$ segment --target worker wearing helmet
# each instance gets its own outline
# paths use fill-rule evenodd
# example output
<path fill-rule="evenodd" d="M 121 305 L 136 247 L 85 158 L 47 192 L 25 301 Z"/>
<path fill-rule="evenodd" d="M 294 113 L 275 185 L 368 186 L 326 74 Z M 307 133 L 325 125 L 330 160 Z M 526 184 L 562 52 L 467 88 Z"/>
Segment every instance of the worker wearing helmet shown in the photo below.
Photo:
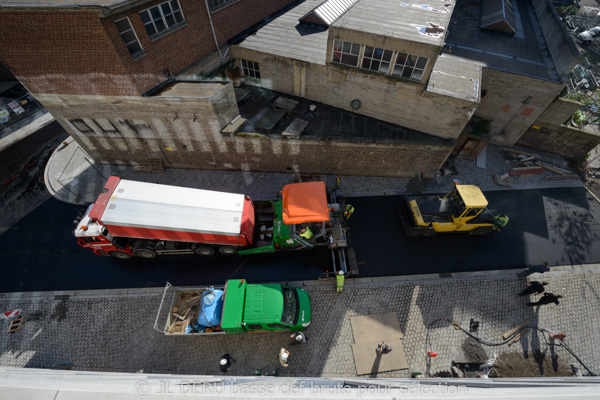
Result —
<path fill-rule="evenodd" d="M 313 233 L 308 225 L 307 225 L 301 229 L 299 235 L 303 238 L 309 240 L 313 237 Z"/>
<path fill-rule="evenodd" d="M 498 231 L 499 231 L 506 226 L 509 221 L 509 219 L 505 214 L 501 214 L 495 217 L 494 218 L 494 225 L 492 229 Z"/>
<path fill-rule="evenodd" d="M 336 289 L 338 293 L 342 293 L 344 284 L 345 276 L 343 271 L 341 269 L 336 276 Z"/>
<path fill-rule="evenodd" d="M 221 371 L 225 373 L 229 367 L 231 367 L 234 360 L 230 355 L 231 354 L 226 354 L 222 356 L 220 362 L 220 367 Z"/>
<path fill-rule="evenodd" d="M 288 361 L 288 357 L 289 359 L 290 352 L 285 349 L 286 348 L 281 348 L 279 355 L 279 360 L 281 364 L 283 367 L 287 367 L 289 366 Z"/>
<path fill-rule="evenodd" d="M 351 204 L 347 204 L 345 208 L 344 215 L 345 219 L 349 219 L 353 212 L 354 212 L 354 208 Z"/>

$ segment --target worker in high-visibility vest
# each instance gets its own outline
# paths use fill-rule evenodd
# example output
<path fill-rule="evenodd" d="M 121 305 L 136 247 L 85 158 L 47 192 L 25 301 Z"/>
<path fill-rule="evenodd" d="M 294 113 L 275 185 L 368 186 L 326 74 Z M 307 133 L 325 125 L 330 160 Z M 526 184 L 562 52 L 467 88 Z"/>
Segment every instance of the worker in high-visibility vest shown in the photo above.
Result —
<path fill-rule="evenodd" d="M 345 209 L 344 214 L 345 219 L 349 219 L 353 212 L 354 212 L 354 208 L 351 204 L 347 204 Z"/>
<path fill-rule="evenodd" d="M 493 218 L 495 221 L 492 229 L 496 231 L 499 231 L 506 226 L 509 221 L 509 219 L 505 214 L 501 214 Z"/>
<path fill-rule="evenodd" d="M 342 293 L 344 284 L 345 276 L 343 271 L 341 269 L 336 276 L 336 289 L 338 293 Z"/>
<path fill-rule="evenodd" d="M 303 238 L 309 240 L 313 237 L 313 233 L 309 226 L 307 224 L 306 226 L 302 228 L 299 235 Z"/>

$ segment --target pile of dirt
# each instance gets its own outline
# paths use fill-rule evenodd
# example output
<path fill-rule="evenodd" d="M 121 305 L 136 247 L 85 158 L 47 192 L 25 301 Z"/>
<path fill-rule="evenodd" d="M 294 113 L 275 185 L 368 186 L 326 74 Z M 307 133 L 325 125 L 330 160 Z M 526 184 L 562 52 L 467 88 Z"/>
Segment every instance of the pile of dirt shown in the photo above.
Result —
<path fill-rule="evenodd" d="M 504 353 L 499 355 L 490 372 L 489 377 L 564 377 L 573 375 L 571 367 L 566 359 L 557 355 L 552 356 L 549 352 L 545 353 L 537 350 L 523 354 L 518 352 L 510 353 Z"/>

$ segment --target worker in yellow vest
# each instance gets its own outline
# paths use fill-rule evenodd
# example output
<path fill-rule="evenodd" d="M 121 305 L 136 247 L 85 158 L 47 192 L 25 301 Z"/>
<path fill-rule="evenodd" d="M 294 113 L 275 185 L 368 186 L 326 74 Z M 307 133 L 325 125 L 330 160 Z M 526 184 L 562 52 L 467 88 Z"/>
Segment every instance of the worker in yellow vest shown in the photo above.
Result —
<path fill-rule="evenodd" d="M 345 276 L 343 271 L 341 269 L 336 276 L 336 289 L 338 293 L 342 293 L 344 284 Z"/>
<path fill-rule="evenodd" d="M 509 219 L 505 214 L 501 214 L 493 218 L 495 221 L 492 229 L 496 231 L 499 231 L 506 226 L 509 221 Z"/>
<path fill-rule="evenodd" d="M 309 226 L 307 224 L 306 226 L 302 228 L 299 235 L 303 238 L 307 240 L 309 240 L 313 237 L 313 233 Z"/>
<path fill-rule="evenodd" d="M 345 219 L 349 219 L 353 212 L 354 212 L 354 208 L 351 204 L 347 204 L 345 209 L 344 214 Z"/>

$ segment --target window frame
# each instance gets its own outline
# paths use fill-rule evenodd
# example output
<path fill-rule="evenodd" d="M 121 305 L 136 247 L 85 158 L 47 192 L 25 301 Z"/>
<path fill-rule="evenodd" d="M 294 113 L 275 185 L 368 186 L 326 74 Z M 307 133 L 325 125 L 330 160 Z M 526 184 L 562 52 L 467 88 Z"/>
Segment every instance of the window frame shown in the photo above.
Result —
<path fill-rule="evenodd" d="M 209 11 L 211 12 L 211 13 L 222 9 L 240 0 L 208 0 Z M 220 2 L 222 4 L 215 5 L 214 3 L 216 2 Z"/>
<path fill-rule="evenodd" d="M 396 52 L 390 71 L 390 75 L 399 78 L 416 82 L 421 82 L 425 71 L 429 63 L 429 57 L 424 57 L 402 52 Z M 397 65 L 398 56 L 402 54 L 407 56 L 401 70 L 400 74 L 395 74 L 394 71 Z M 411 68 L 412 70 L 410 77 L 404 77 L 404 68 Z M 413 66 L 407 65 L 407 61 L 412 57 L 416 57 L 416 60 Z M 417 68 L 417 65 L 421 59 L 425 59 L 425 65 L 421 68 Z M 420 79 L 414 79 L 413 76 L 416 70 L 421 72 Z"/>
<path fill-rule="evenodd" d="M 373 46 L 364 45 L 362 61 L 359 68 L 368 70 L 389 75 L 392 64 L 393 59 L 396 52 L 382 48 L 380 48 Z M 388 64 L 386 72 L 382 72 L 379 67 L 384 63 Z M 377 50 L 381 50 L 381 58 L 375 58 Z M 367 48 L 372 48 L 373 50 L 370 56 L 367 56 Z M 389 60 L 386 61 L 384 58 L 386 52 L 390 53 Z M 365 67 L 364 64 L 366 60 L 369 60 L 369 67 Z M 372 67 L 376 62 L 378 66 L 377 69 L 373 69 Z"/>
<path fill-rule="evenodd" d="M 259 63 L 255 61 L 244 59 L 240 59 L 240 67 L 242 72 L 242 76 L 258 80 L 261 80 L 260 67 Z M 254 75 L 248 74 L 252 71 Z M 252 64 L 251 66 L 246 63 L 253 63 Z M 245 63 L 248 65 L 244 65 Z"/>
<path fill-rule="evenodd" d="M 138 58 L 146 53 L 144 50 L 137 34 L 128 16 L 115 21 L 115 26 L 129 53 L 134 59 Z M 128 42 L 130 43 L 125 42 L 125 39 L 122 34 L 127 32 L 130 30 L 133 34 L 136 42 L 139 47 L 139 51 L 134 53 L 130 50 L 129 45 L 134 42 Z M 122 32 L 121 31 L 116 23 L 126 20 L 129 26 L 129 29 Z"/>
<path fill-rule="evenodd" d="M 334 39 L 333 45 L 332 58 L 332 62 L 339 64 L 357 68 L 360 68 L 361 62 L 362 61 L 363 45 L 357 43 L 346 41 L 339 39 Z M 344 56 L 351 57 L 356 57 L 356 65 L 350 64 L 342 61 L 344 58 Z M 335 42 L 341 42 L 341 47 L 339 51 L 339 56 L 336 56 L 336 51 L 335 47 L 337 43 Z M 344 48 L 346 44 L 350 44 L 350 52 L 345 52 Z M 359 46 L 357 54 L 352 53 L 354 46 Z M 334 60 L 335 56 L 339 58 L 339 63 Z"/>
<path fill-rule="evenodd" d="M 429 64 L 429 57 L 419 56 L 407 53 L 351 42 L 340 39 L 333 39 L 332 47 L 331 62 L 334 64 L 342 65 L 372 72 L 408 81 L 420 83 L 422 82 L 427 68 Z M 358 55 L 344 52 L 344 43 L 360 46 Z M 399 55 L 406 55 L 406 59 L 400 67 L 402 68 L 400 74 L 394 74 Z M 342 61 L 344 55 L 358 56 L 357 65 L 350 64 Z M 386 72 L 380 71 L 381 62 L 389 64 Z M 387 52 L 391 52 L 391 57 L 389 61 L 384 61 L 384 56 Z M 381 58 L 378 59 L 374 56 L 378 49 L 382 51 Z M 412 58 L 416 58 L 413 66 L 407 65 L 407 61 Z M 410 76 L 405 77 L 403 73 L 405 68 L 411 71 Z M 421 60 L 425 60 L 424 67 L 416 67 Z M 420 79 L 414 79 L 415 71 L 420 73 Z M 377 69 L 371 69 L 375 62 L 379 64 Z M 335 50 L 340 41 L 342 45 L 340 50 Z M 368 56 L 368 48 L 374 49 Z M 368 66 L 364 66 L 368 60 Z"/>
<path fill-rule="evenodd" d="M 150 39 L 154 40 L 160 38 L 186 24 L 185 16 L 178 0 L 168 0 L 146 9 L 139 12 L 140 17 Z M 170 14 L 166 17 L 163 11 L 163 5 L 167 4 L 170 9 Z M 156 25 L 156 21 L 160 21 L 164 25 L 165 29 L 159 30 Z M 160 20 L 154 17 L 152 11 L 154 9 L 158 10 Z M 178 11 L 181 15 L 181 21 L 177 21 L 175 16 Z M 170 26 L 167 19 L 170 16 L 174 21 Z M 155 32 L 151 34 L 148 28 L 150 24 Z M 172 6 L 173 2 L 177 4 L 178 9 L 174 10 Z M 144 22 L 144 14 L 146 14 L 147 22 Z"/>

